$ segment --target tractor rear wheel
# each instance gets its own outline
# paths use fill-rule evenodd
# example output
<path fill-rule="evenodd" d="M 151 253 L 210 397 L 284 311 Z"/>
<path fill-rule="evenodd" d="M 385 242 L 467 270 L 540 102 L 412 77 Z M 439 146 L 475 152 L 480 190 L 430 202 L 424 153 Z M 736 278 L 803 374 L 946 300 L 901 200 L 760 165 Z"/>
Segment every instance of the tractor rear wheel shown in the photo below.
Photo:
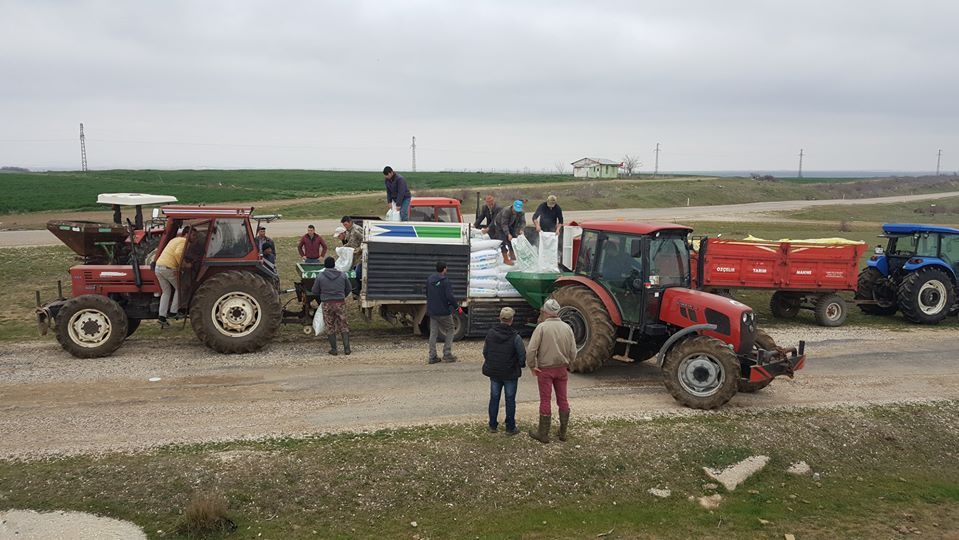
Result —
<path fill-rule="evenodd" d="M 616 329 L 602 301 L 588 288 L 581 286 L 565 286 L 553 291 L 552 296 L 561 306 L 559 318 L 569 325 L 573 331 L 578 352 L 569 369 L 574 372 L 585 373 L 592 372 L 601 367 L 613 354 Z"/>
<path fill-rule="evenodd" d="M 273 338 L 281 322 L 282 309 L 276 289 L 270 281 L 249 271 L 233 270 L 217 274 L 205 280 L 194 295 L 190 311 L 191 324 L 198 339 L 211 349 L 223 353 L 247 353 L 259 350 Z"/>
<path fill-rule="evenodd" d="M 131 336 L 137 329 L 141 323 L 141 319 L 129 319 L 128 317 L 128 322 L 126 334 L 127 338 Z"/>
<path fill-rule="evenodd" d="M 936 268 L 924 268 L 910 274 L 904 278 L 899 287 L 898 294 L 898 304 L 905 318 L 913 322 L 923 324 L 937 324 L 947 316 L 955 301 L 955 291 L 951 278 L 943 270 Z"/>
<path fill-rule="evenodd" d="M 829 327 L 837 327 L 842 325 L 846 320 L 848 313 L 847 305 L 844 299 L 840 296 L 836 294 L 825 294 L 817 297 L 814 310 L 816 321 L 820 326 Z"/>
<path fill-rule="evenodd" d="M 736 394 L 741 374 L 740 362 L 733 351 L 722 341 L 708 336 L 696 335 L 678 343 L 667 353 L 663 368 L 663 374 L 665 386 L 674 398 L 687 407 L 698 409 L 715 409 L 725 404 Z"/>
<path fill-rule="evenodd" d="M 762 389 L 769 385 L 773 379 L 757 382 L 751 382 L 747 379 L 741 377 L 738 381 L 738 392 L 753 393 Z M 775 341 L 767 334 L 761 330 L 757 330 L 757 333 L 753 348 L 754 351 L 761 349 L 768 350 L 776 349 Z"/>
<path fill-rule="evenodd" d="M 782 291 L 778 291 L 772 294 L 770 301 L 770 309 L 773 315 L 778 318 L 793 318 L 797 316 L 800 310 L 800 297 L 794 294 Z"/>
<path fill-rule="evenodd" d="M 886 286 L 887 278 L 877 269 L 870 266 L 861 271 L 858 277 L 857 288 L 855 299 L 859 300 L 876 301 L 876 304 L 858 304 L 863 313 L 871 315 L 886 316 L 895 314 L 897 310 L 896 297 L 895 291 Z"/>
<path fill-rule="evenodd" d="M 62 348 L 77 358 L 96 358 L 110 355 L 121 345 L 127 336 L 128 322 L 126 314 L 118 303 L 108 297 L 99 295 L 83 295 L 67 300 L 56 315 L 56 337 Z"/>

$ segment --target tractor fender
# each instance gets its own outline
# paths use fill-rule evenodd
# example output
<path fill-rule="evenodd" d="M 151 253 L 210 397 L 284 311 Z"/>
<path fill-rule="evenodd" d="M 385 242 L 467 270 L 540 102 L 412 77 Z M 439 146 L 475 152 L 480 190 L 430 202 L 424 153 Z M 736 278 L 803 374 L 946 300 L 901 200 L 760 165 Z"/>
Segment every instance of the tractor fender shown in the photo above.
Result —
<path fill-rule="evenodd" d="M 884 276 L 888 276 L 889 272 L 888 265 L 888 259 L 884 256 L 879 256 L 873 255 L 867 262 L 867 267 L 875 268 Z"/>
<path fill-rule="evenodd" d="M 602 302 L 610 317 L 612 323 L 617 327 L 622 326 L 623 322 L 621 314 L 618 305 L 609 293 L 600 285 L 596 282 L 585 277 L 579 276 L 565 276 L 556 280 L 555 285 L 556 288 L 573 285 L 582 285 L 590 289 Z"/>
<path fill-rule="evenodd" d="M 675 343 L 690 334 L 697 333 L 708 330 L 714 330 L 718 327 L 714 324 L 699 324 L 684 328 L 671 336 L 662 346 L 656 357 L 656 362 L 659 367 L 662 367 L 665 357 L 665 356 Z"/>
<path fill-rule="evenodd" d="M 956 279 L 956 274 L 952 267 L 940 258 L 932 257 L 918 257 L 918 256 L 909 260 L 903 265 L 902 269 L 907 272 L 912 272 L 928 268 L 938 268 L 945 271 L 951 277 L 955 283 Z M 914 263 L 914 260 L 922 261 Z"/>

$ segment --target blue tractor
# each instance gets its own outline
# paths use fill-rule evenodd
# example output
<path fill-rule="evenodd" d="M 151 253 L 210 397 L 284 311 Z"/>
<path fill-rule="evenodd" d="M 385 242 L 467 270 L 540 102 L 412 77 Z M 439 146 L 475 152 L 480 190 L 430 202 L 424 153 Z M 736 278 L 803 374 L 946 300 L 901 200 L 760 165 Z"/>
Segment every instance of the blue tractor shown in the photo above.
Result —
<path fill-rule="evenodd" d="M 892 315 L 898 310 L 910 321 L 922 324 L 937 324 L 949 314 L 955 313 L 957 294 L 957 270 L 959 266 L 959 229 L 949 227 L 914 224 L 884 224 L 882 237 L 889 239 L 886 248 L 878 247 L 859 276 L 856 297 L 863 312 L 874 315 Z"/>

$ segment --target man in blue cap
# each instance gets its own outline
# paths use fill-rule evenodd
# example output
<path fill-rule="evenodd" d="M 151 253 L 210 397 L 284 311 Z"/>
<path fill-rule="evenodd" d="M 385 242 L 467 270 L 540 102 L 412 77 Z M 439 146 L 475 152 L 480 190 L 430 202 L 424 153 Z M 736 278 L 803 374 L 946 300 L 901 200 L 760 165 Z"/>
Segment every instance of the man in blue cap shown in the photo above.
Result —
<path fill-rule="evenodd" d="M 524 204 L 522 200 L 515 200 L 511 206 L 504 209 L 495 215 L 492 228 L 495 229 L 495 237 L 492 233 L 490 236 L 503 241 L 501 249 L 503 253 L 504 262 L 512 265 L 516 258 L 511 242 L 515 237 L 523 235 L 525 226 L 524 208 Z"/>

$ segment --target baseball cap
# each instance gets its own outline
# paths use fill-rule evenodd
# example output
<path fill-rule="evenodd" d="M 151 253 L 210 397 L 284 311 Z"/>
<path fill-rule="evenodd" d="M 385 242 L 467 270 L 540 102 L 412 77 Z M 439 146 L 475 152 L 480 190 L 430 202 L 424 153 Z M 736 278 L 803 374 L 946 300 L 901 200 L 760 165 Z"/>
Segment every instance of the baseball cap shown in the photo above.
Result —
<path fill-rule="evenodd" d="M 561 307 L 559 303 L 555 299 L 549 298 L 544 304 L 542 310 L 548 313 L 554 314 L 558 314 Z"/>
<path fill-rule="evenodd" d="M 509 307 L 505 307 L 501 309 L 499 316 L 500 320 L 512 320 L 515 314 L 514 308 Z"/>
<path fill-rule="evenodd" d="M 346 232 L 346 231 L 345 227 L 341 226 L 337 226 L 334 232 L 334 236 L 337 236 Z"/>
<path fill-rule="evenodd" d="M 514 211 L 518 212 L 522 212 L 524 207 L 523 201 L 519 200 L 515 200 L 513 204 Z"/>

